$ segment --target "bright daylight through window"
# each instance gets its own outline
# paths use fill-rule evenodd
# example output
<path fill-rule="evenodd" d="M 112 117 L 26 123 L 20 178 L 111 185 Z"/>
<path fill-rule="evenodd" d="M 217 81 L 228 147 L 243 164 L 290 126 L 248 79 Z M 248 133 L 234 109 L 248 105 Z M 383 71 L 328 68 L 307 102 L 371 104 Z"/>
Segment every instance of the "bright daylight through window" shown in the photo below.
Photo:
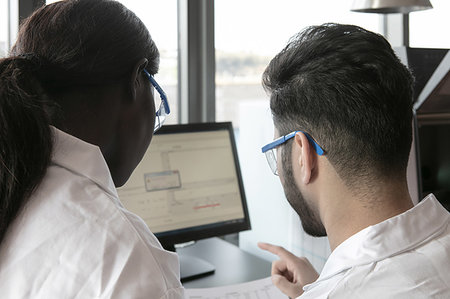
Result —
<path fill-rule="evenodd" d="M 277 1 L 267 0 L 215 0 L 215 35 L 216 57 L 216 121 L 232 121 L 235 127 L 240 127 L 240 115 L 244 106 L 251 106 L 257 102 L 267 102 L 267 97 L 261 85 L 261 76 L 270 59 L 285 46 L 290 37 L 306 26 L 320 24 L 326 22 L 332 22 L 356 24 L 372 31 L 379 32 L 379 16 L 371 14 L 363 14 L 350 12 L 351 0 L 341 1 L 326 0 L 316 1 L 281 0 Z"/>
<path fill-rule="evenodd" d="M 8 51 L 8 47 L 7 43 L 8 41 L 8 27 L 9 29 L 8 22 L 8 4 L 9 0 L 0 0 L 0 57 L 5 57 Z"/>

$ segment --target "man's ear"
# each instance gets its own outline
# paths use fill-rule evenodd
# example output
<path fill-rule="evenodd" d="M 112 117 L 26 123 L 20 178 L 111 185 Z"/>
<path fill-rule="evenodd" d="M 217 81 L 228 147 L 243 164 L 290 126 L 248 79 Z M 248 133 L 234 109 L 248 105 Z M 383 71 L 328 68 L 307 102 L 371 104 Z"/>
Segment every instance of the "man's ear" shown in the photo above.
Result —
<path fill-rule="evenodd" d="M 295 144 L 299 149 L 298 164 L 300 168 L 301 172 L 301 179 L 304 185 L 308 184 L 311 180 L 312 173 L 315 166 L 316 161 L 316 157 L 314 151 L 313 151 L 308 139 L 303 132 L 297 132 L 294 139 L 295 140 Z"/>
<path fill-rule="evenodd" d="M 145 58 L 141 58 L 135 65 L 131 74 L 131 77 L 129 83 L 129 89 L 131 93 L 132 98 L 133 102 L 136 98 L 138 88 L 140 88 L 142 83 L 142 77 L 141 77 L 143 69 L 147 66 L 148 62 L 149 61 Z"/>

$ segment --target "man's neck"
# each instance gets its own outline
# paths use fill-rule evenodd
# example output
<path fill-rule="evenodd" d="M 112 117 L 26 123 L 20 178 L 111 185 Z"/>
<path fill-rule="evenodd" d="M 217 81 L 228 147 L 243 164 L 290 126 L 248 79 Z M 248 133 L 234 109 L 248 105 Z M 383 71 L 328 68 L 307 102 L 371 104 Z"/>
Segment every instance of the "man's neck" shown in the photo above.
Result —
<path fill-rule="evenodd" d="M 344 189 L 346 188 L 341 186 L 336 190 L 329 190 L 328 195 L 321 205 L 321 211 L 322 221 L 326 229 L 332 251 L 343 242 L 350 237 L 365 228 L 376 224 L 386 220 L 402 213 L 413 207 L 406 182 L 385 182 L 377 188 L 373 188 L 369 191 L 356 193 Z"/>

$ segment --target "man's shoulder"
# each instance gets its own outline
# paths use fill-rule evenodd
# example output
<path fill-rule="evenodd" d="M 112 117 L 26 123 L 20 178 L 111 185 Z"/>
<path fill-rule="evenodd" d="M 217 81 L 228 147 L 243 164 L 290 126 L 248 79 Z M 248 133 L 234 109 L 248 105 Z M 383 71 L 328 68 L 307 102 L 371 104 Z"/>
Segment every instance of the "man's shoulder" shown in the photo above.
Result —
<path fill-rule="evenodd" d="M 447 286 L 450 281 L 450 255 L 450 233 L 447 229 L 446 233 L 420 246 L 413 250 L 401 253 L 374 263 L 354 267 L 348 270 L 330 294 L 329 298 L 340 298 L 352 294 L 352 298 L 450 298 L 450 291 Z"/>

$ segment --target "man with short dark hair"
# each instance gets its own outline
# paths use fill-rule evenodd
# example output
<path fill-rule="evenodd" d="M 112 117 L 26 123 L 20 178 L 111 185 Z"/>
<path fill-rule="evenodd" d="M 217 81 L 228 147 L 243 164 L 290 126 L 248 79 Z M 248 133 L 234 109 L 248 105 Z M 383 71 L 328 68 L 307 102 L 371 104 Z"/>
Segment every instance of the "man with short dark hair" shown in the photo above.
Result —
<path fill-rule="evenodd" d="M 273 263 L 272 276 L 275 285 L 290 297 L 313 298 L 407 298 L 450 298 L 450 215 L 431 194 L 414 207 L 408 191 L 406 171 L 412 139 L 412 102 L 413 79 L 408 69 L 399 61 L 389 44 L 382 36 L 351 25 L 326 24 L 307 28 L 292 39 L 289 43 L 270 63 L 263 76 L 263 83 L 270 96 L 276 140 L 263 147 L 272 171 L 280 176 L 287 200 L 299 215 L 305 232 L 313 236 L 328 236 L 332 252 L 320 276 L 306 259 L 297 257 L 280 247 L 265 243 L 259 243 L 260 247 L 279 256 L 280 260 Z"/>

